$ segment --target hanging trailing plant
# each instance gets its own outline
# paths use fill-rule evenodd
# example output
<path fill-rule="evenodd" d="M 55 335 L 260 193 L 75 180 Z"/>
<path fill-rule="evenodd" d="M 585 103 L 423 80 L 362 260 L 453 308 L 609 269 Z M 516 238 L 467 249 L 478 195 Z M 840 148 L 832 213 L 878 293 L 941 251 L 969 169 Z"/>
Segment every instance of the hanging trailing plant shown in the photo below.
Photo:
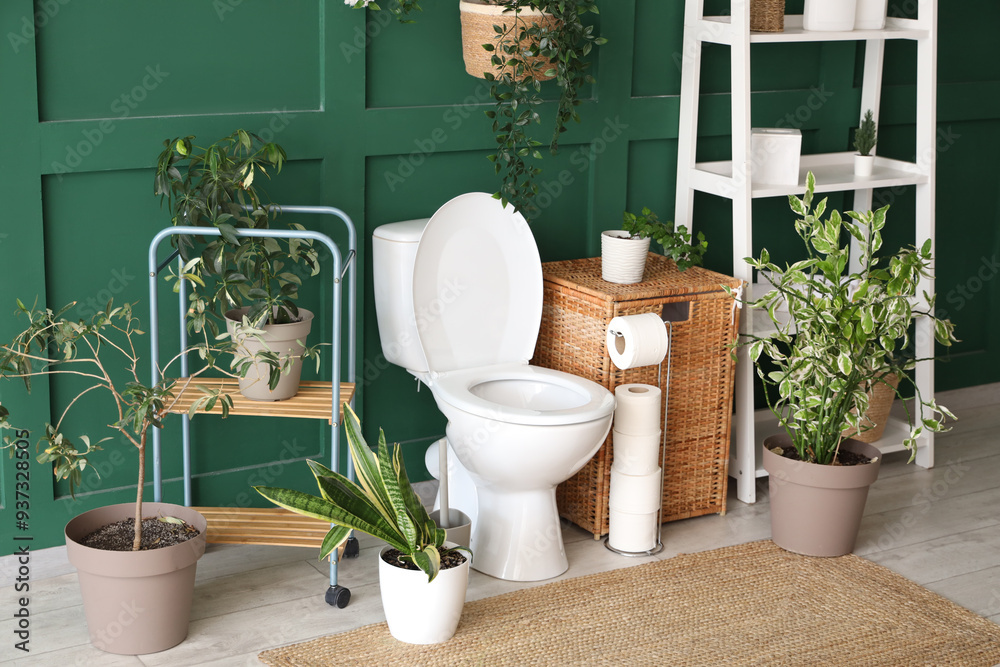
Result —
<path fill-rule="evenodd" d="M 536 10 L 554 17 L 554 21 L 514 21 L 495 26 L 496 40 L 482 45 L 485 50 L 491 52 L 495 72 L 485 72 L 485 78 L 492 82 L 490 93 L 495 107 L 485 113 L 491 120 L 497 146 L 496 152 L 488 156 L 503 181 L 495 196 L 505 203 L 509 202 L 529 218 L 536 217 L 539 211 L 533 201 L 539 190 L 534 180 L 542 172 L 538 166 L 529 164 L 529 159 L 541 160 L 540 143 L 527 133 L 528 126 L 541 122 L 536 108 L 541 104 L 541 81 L 554 78 L 561 91 L 549 148 L 552 154 L 558 153 L 559 139 L 571 120 L 579 122 L 579 91 L 586 84 L 594 82 L 587 57 L 595 46 L 603 45 L 607 40 L 595 34 L 594 27 L 582 22 L 587 13 L 600 14 L 595 0 L 484 0 L 484 4 L 502 5 L 505 13 L 515 16 L 524 10 Z"/>
<path fill-rule="evenodd" d="M 501 186 L 494 196 L 505 204 L 510 203 L 528 218 L 536 217 L 540 211 L 533 201 L 539 190 L 535 181 L 542 169 L 530 161 L 543 159 L 539 149 L 543 144 L 529 134 L 528 127 L 541 122 L 537 109 L 541 102 L 541 82 L 554 78 L 561 91 L 555 114 L 555 122 L 549 145 L 550 153 L 557 154 L 560 137 L 571 120 L 579 122 L 580 88 L 595 82 L 587 58 L 594 47 L 607 43 L 584 19 L 587 14 L 599 14 L 597 0 L 463 0 L 459 3 L 464 13 L 469 6 L 493 6 L 502 8 L 501 17 L 511 16 L 511 20 L 499 19 L 493 27 L 493 37 L 480 46 L 491 55 L 489 67 L 481 75 L 477 68 L 466 69 L 475 76 L 481 76 L 491 82 L 490 94 L 495 104 L 485 113 L 492 121 L 491 129 L 496 141 L 496 151 L 488 156 L 501 180 Z M 391 0 L 385 5 L 401 22 L 411 23 L 410 13 L 421 9 L 417 0 Z M 374 0 L 345 0 L 345 4 L 355 8 L 382 9 Z M 531 15 L 537 12 L 545 16 L 536 21 Z"/>

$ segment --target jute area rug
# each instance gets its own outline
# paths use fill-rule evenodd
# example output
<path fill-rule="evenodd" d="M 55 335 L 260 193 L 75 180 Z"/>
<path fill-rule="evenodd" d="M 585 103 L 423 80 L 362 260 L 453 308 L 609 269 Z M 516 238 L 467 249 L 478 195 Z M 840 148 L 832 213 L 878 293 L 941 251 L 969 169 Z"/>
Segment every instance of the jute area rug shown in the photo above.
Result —
<path fill-rule="evenodd" d="M 783 551 L 768 540 L 689 555 L 540 586 L 466 604 L 456 636 L 442 645 L 412 646 L 394 640 L 384 623 L 260 653 L 260 659 L 267 665 L 487 665 L 888 665 L 946 665 L 991 666 L 1000 663 L 1000 627 L 880 566 L 853 555 L 832 559 L 802 557 Z"/>

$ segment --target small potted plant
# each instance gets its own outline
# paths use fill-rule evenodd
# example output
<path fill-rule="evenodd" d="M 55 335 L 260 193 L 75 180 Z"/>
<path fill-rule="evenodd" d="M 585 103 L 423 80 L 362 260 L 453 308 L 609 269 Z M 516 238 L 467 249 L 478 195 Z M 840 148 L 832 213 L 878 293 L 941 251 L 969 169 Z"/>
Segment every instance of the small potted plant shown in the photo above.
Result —
<path fill-rule="evenodd" d="M 917 362 L 899 353 L 908 346 L 908 329 L 914 316 L 931 317 L 937 342 L 948 346 L 954 339 L 952 322 L 933 316 L 934 295 L 923 294 L 926 306 L 913 306 L 921 278 L 930 274 L 931 244 L 929 240 L 919 247 L 903 247 L 886 262 L 877 257 L 888 206 L 873 212 L 850 212 L 845 220 L 834 210 L 825 221 L 826 199 L 812 209 L 815 178 L 809 172 L 804 199 L 789 196 L 790 207 L 799 217 L 794 226 L 806 247 L 807 258 L 783 268 L 772 262 L 765 248 L 758 258 L 747 258 L 748 264 L 764 274 L 775 289 L 746 305 L 766 311 L 778 330 L 774 337 L 749 337 L 749 356 L 766 386 L 776 391 L 776 399 L 768 395 L 769 407 L 786 433 L 764 440 L 763 465 L 768 470 L 773 541 L 787 550 L 813 556 L 838 556 L 853 550 L 870 484 L 877 478 L 880 453 L 874 446 L 844 437 L 846 429 L 866 429 L 862 419 L 869 407 L 869 390 L 892 372 L 913 386 L 916 394 L 909 435 L 903 444 L 915 454 L 916 440 L 923 431 L 944 431 L 945 418 L 955 417 L 932 397 L 924 397 L 906 374 Z M 858 242 L 860 270 L 846 274 L 849 246 L 840 239 L 844 229 Z M 784 325 L 776 310 L 785 305 L 793 320 Z M 774 368 L 768 371 L 759 363 L 766 356 Z"/>
<path fill-rule="evenodd" d="M 376 454 L 372 453 L 362 435 L 358 418 L 349 405 L 344 404 L 346 434 L 359 483 L 354 482 L 314 461 L 307 461 L 322 495 L 315 496 L 294 490 L 258 486 L 254 489 L 276 505 L 305 516 L 321 519 L 333 524 L 321 547 L 320 558 L 328 557 L 356 529 L 387 542 L 379 555 L 379 571 L 382 602 L 390 632 L 398 640 L 414 644 L 430 644 L 445 642 L 454 635 L 464 606 L 471 554 L 465 546 L 446 546 L 445 530 L 436 526 L 410 485 L 398 444 L 391 455 L 381 430 Z M 462 556 L 461 550 L 467 551 L 470 557 Z"/>
<path fill-rule="evenodd" d="M 691 244 L 691 235 L 685 226 L 675 227 L 673 222 L 662 223 L 649 208 L 644 207 L 639 215 L 624 211 L 622 229 L 602 232 L 602 277 L 604 281 L 622 284 L 641 283 L 651 240 L 655 240 L 662 246 L 663 254 L 672 259 L 681 271 L 695 265 L 700 265 L 707 247 L 703 233 L 699 232 L 695 243 Z"/>
<path fill-rule="evenodd" d="M 76 304 L 72 303 L 61 310 L 28 309 L 18 300 L 18 312 L 28 316 L 29 326 L 0 349 L 0 377 L 21 378 L 30 393 L 32 377 L 58 376 L 83 379 L 83 387 L 64 409 L 55 424 L 47 424 L 39 444 L 45 448 L 36 460 L 51 465 L 57 479 L 66 479 L 73 494 L 91 457 L 101 446 L 85 435 L 72 440 L 63 432 L 63 422 L 81 397 L 93 391 L 112 398 L 111 427 L 138 452 L 138 478 L 135 503 L 118 504 L 87 511 L 70 520 L 65 529 L 67 556 L 78 571 L 84 609 L 93 646 L 111 653 L 132 655 L 159 652 L 180 643 L 186 637 L 194 587 L 196 563 L 205 550 L 206 519 L 193 509 L 172 504 L 143 502 L 146 444 L 151 428 L 162 428 L 164 417 L 185 391 L 194 389 L 192 378 L 214 366 L 219 354 L 232 351 L 233 342 L 217 343 L 206 340 L 178 354 L 196 353 L 207 363 L 180 387 L 175 380 L 163 379 L 152 385 L 139 378 L 139 360 L 134 339 L 143 333 L 130 305 L 115 307 L 110 303 L 88 321 L 67 319 L 62 315 Z M 28 453 L 22 444 L 28 432 L 11 426 L 7 408 L 0 407 L 0 428 L 13 429 L 16 439 L 5 438 L 9 450 L 26 469 Z M 199 388 L 204 393 L 194 403 L 209 409 L 220 403 L 224 417 L 233 403 L 225 393 Z M 126 623 L 120 622 L 122 610 L 143 610 Z M 107 632 L 110 627 L 118 628 L 118 635 Z"/>
<path fill-rule="evenodd" d="M 255 238 L 236 235 L 239 229 L 267 229 L 280 211 L 268 203 L 259 182 L 269 176 L 269 169 L 279 174 L 287 156 L 279 144 L 263 142 L 257 135 L 239 130 L 203 149 L 194 145 L 194 136 L 166 140 L 155 171 L 154 194 L 169 205 L 173 225 L 215 227 L 222 235 L 208 242 L 205 237 L 174 237 L 184 264 L 176 273 L 172 270 L 167 280 L 186 280 L 191 287 L 189 317 L 192 329 L 197 333 L 207 326 L 214 336 L 220 334 L 216 320 L 225 321 L 228 334 L 251 354 L 238 356 L 232 364 L 240 379 L 240 392 L 252 400 L 282 400 L 297 394 L 302 359 L 318 357 L 317 348 L 304 345 L 314 316 L 294 303 L 304 276 L 315 276 L 319 271 L 318 256 L 310 241 L 295 239 L 282 242 L 272 238 Z M 302 229 L 301 225 L 291 224 L 292 229 Z"/>
<path fill-rule="evenodd" d="M 873 111 L 868 109 L 854 135 L 854 146 L 858 152 L 854 157 L 854 172 L 856 176 L 868 178 L 872 175 L 875 156 L 870 154 L 877 142 L 877 130 L 873 115 Z"/>

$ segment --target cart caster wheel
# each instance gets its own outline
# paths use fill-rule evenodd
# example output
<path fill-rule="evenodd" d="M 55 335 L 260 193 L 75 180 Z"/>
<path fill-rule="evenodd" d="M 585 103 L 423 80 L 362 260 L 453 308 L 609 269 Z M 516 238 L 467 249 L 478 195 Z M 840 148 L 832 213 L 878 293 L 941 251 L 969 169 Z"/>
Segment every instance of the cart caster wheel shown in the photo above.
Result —
<path fill-rule="evenodd" d="M 351 596 L 350 590 L 342 586 L 338 585 L 336 586 L 330 586 L 326 592 L 325 597 L 325 601 L 331 606 L 335 606 L 340 609 L 345 608 L 349 603 Z"/>
<path fill-rule="evenodd" d="M 358 558 L 360 551 L 359 541 L 356 537 L 352 536 L 348 538 L 345 548 L 344 558 Z"/>

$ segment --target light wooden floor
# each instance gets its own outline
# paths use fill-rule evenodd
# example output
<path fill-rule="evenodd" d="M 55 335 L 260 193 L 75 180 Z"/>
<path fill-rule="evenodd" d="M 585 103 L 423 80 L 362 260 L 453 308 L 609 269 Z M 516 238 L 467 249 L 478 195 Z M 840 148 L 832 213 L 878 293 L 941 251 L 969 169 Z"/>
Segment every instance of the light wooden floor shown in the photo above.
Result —
<path fill-rule="evenodd" d="M 332 609 L 323 601 L 329 570 L 308 550 L 278 547 L 212 546 L 200 562 L 189 638 L 175 649 L 142 657 L 120 657 L 103 653 L 89 646 L 76 578 L 62 547 L 33 554 L 31 600 L 31 656 L 14 655 L 11 611 L 15 604 L 11 557 L 0 559 L 0 639 L 0 663 L 37 666 L 98 665 L 256 665 L 259 651 L 383 621 L 375 561 L 378 544 L 363 535 L 361 557 L 342 564 L 340 581 L 352 590 L 353 600 L 345 610 Z M 938 398 L 961 417 L 953 431 L 937 438 L 936 467 L 929 470 L 906 464 L 905 453 L 889 455 L 871 492 L 856 552 L 1000 624 L 1000 393 L 1000 384 L 943 393 Z M 731 489 L 728 513 L 665 524 L 661 558 L 769 538 L 766 481 L 759 486 L 760 502 L 748 506 L 736 500 Z M 563 579 L 647 562 L 618 556 L 581 530 L 570 525 L 563 531 L 571 566 Z M 529 586 L 505 582 L 472 572 L 469 601 Z"/>

